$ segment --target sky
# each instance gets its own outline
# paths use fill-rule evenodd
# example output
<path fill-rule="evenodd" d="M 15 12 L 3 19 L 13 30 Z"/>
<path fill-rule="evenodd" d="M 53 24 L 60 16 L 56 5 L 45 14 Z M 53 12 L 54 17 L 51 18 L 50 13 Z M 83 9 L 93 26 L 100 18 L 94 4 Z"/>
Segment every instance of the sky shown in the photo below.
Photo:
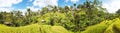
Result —
<path fill-rule="evenodd" d="M 2 11 L 10 12 L 12 10 L 22 10 L 20 11 L 25 12 L 27 8 L 29 8 L 34 11 L 40 10 L 42 8 L 48 6 L 46 5 L 58 6 L 62 7 L 67 6 L 73 6 L 74 3 L 79 4 L 84 4 L 82 3 L 86 1 L 84 0 L 0 0 L 0 13 L 2 9 Z M 103 6 L 105 8 L 109 11 L 108 12 L 112 13 L 116 13 L 114 12 L 117 11 L 119 8 L 120 10 L 120 0 L 101 0 L 103 4 L 102 8 Z"/>

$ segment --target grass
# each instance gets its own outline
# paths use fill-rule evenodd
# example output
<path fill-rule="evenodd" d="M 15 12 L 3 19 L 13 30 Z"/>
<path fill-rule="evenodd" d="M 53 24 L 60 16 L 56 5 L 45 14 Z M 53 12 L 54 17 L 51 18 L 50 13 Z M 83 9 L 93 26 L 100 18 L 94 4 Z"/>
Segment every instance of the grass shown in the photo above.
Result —
<path fill-rule="evenodd" d="M 98 24 L 98 25 L 91 26 L 89 27 L 84 31 L 81 33 L 102 33 L 106 30 L 107 26 Z"/>
<path fill-rule="evenodd" d="M 50 29 L 52 29 L 53 33 L 68 33 L 68 31 L 66 30 L 64 30 L 66 29 L 60 26 L 54 26 Z"/>
<path fill-rule="evenodd" d="M 44 25 L 32 24 L 27 26 L 17 27 L 10 27 L 0 24 L 0 33 L 69 33 L 66 29 L 60 26 L 56 26 Z"/>
<path fill-rule="evenodd" d="M 116 18 L 116 19 L 104 21 L 99 24 L 92 26 L 89 27 L 84 31 L 81 33 L 119 33 L 120 31 L 120 19 L 118 18 Z"/>
<path fill-rule="evenodd" d="M 39 29 L 39 25 L 35 24 L 30 25 L 21 27 L 9 27 L 4 25 L 0 25 L 0 33 L 39 33 L 40 32 Z"/>

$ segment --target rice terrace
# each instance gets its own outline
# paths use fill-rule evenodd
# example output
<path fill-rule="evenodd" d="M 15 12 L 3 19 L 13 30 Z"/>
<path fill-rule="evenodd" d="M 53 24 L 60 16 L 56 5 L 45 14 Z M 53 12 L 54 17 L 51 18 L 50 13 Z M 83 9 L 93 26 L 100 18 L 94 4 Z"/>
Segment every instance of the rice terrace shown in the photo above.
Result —
<path fill-rule="evenodd" d="M 0 0 L 0 33 L 120 33 L 120 0 Z"/>

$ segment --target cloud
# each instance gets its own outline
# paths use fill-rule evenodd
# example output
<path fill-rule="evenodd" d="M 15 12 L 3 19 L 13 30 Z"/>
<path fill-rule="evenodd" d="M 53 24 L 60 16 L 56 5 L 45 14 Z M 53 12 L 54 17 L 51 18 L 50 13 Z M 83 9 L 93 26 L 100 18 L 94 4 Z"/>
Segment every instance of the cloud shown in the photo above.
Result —
<path fill-rule="evenodd" d="M 68 2 L 70 0 L 65 0 L 65 2 Z"/>
<path fill-rule="evenodd" d="M 0 8 L 0 12 L 8 12 L 12 11 L 13 8 Z"/>
<path fill-rule="evenodd" d="M 109 13 L 115 13 L 119 8 L 120 10 L 120 0 L 105 0 L 107 1 L 102 0 L 105 2 L 103 2 L 103 6 L 101 6 L 107 9 Z M 109 1 L 109 2 L 108 3 L 108 1 Z"/>
<path fill-rule="evenodd" d="M 10 7 L 14 4 L 17 4 L 23 1 L 21 0 L 0 0 L 0 7 Z"/>
<path fill-rule="evenodd" d="M 29 0 L 29 2 L 33 1 L 34 0 Z"/>
<path fill-rule="evenodd" d="M 44 7 L 50 5 L 54 6 L 58 6 L 58 0 L 34 0 L 33 5 L 34 6 Z"/>
<path fill-rule="evenodd" d="M 65 0 L 65 2 L 72 1 L 70 2 L 75 3 L 79 1 L 80 0 Z"/>
<path fill-rule="evenodd" d="M 75 3 L 79 1 L 80 0 L 71 0 L 71 2 Z"/>
<path fill-rule="evenodd" d="M 29 8 L 33 11 L 37 11 L 42 9 L 40 8 L 36 8 L 32 6 L 27 6 L 27 8 Z"/>
<path fill-rule="evenodd" d="M 31 2 L 35 0 L 28 0 L 27 2 L 29 2 L 27 3 Z"/>
<path fill-rule="evenodd" d="M 21 0 L 0 0 L 0 12 L 5 12 L 3 11 L 9 12 L 13 10 L 12 6 L 13 4 L 17 4 L 23 1 Z"/>

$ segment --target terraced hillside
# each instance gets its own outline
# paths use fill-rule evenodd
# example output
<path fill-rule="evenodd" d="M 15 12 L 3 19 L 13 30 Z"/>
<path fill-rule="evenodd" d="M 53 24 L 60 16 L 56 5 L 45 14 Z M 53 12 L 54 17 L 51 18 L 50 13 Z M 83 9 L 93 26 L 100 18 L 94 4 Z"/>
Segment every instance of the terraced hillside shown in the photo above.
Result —
<path fill-rule="evenodd" d="M 64 28 L 60 26 L 56 26 L 44 25 L 34 24 L 26 26 L 20 27 L 10 27 L 0 24 L 0 33 L 68 33 L 68 31 Z"/>
<path fill-rule="evenodd" d="M 116 19 L 104 21 L 99 24 L 92 26 L 89 27 L 84 31 L 81 33 L 120 33 L 120 19 L 118 18 L 116 18 Z"/>

